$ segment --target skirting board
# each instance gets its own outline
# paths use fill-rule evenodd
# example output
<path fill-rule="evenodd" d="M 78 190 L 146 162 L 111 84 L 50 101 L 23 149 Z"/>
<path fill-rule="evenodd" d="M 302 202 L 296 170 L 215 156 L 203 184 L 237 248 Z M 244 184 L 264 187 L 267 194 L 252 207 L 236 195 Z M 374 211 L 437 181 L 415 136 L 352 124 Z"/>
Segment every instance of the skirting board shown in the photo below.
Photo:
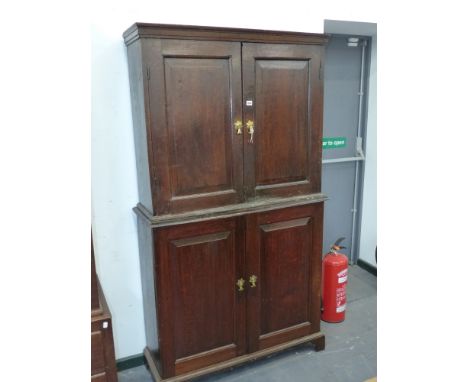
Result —
<path fill-rule="evenodd" d="M 140 366 L 145 364 L 145 358 L 144 354 L 137 354 L 135 355 L 123 358 L 116 360 L 116 363 L 117 371 L 121 371 Z"/>
<path fill-rule="evenodd" d="M 157 382 L 181 382 L 190 380 L 190 379 L 213 373 L 251 361 L 268 356 L 299 345 L 307 343 L 313 343 L 316 351 L 324 350 L 325 346 L 325 335 L 321 332 L 317 332 L 317 333 L 266 349 L 258 351 L 254 353 L 239 356 L 233 359 L 212 365 L 184 374 L 164 379 L 160 375 L 158 371 L 152 355 L 149 349 L 145 347 L 144 354 L 153 378 Z"/>
<path fill-rule="evenodd" d="M 377 276 L 377 268 L 374 266 L 363 260 L 359 259 L 357 261 L 357 265 L 363 269 L 367 271 L 375 276 Z"/>

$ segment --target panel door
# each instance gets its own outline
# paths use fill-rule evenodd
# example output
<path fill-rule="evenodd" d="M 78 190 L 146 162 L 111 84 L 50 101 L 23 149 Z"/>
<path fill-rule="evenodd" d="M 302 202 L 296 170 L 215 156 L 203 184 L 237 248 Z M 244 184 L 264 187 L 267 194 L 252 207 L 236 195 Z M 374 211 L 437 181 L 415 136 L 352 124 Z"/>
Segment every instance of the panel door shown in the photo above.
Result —
<path fill-rule="evenodd" d="M 242 222 L 237 219 L 225 219 L 186 225 L 158 230 L 155 235 L 156 255 L 159 334 L 161 359 L 164 377 L 177 375 L 238 356 L 245 352 L 245 292 L 237 290 L 236 281 L 243 276 L 245 239 L 241 228 Z"/>
<path fill-rule="evenodd" d="M 180 212 L 213 207 L 242 201 L 243 163 L 243 148 L 242 135 L 238 135 L 234 127 L 234 122 L 242 120 L 240 43 L 232 42 L 222 42 L 154 39 L 156 40 L 145 40 L 143 52 L 144 60 L 148 66 L 147 79 L 148 85 L 147 90 L 150 109 L 149 121 L 150 141 L 153 169 L 153 200 L 156 200 L 156 214 Z"/>
<path fill-rule="evenodd" d="M 247 219 L 246 235 L 247 239 L 247 277 L 256 276 L 255 287 L 249 282 L 247 303 L 248 347 L 249 352 L 260 350 L 320 331 L 320 298 L 323 202 L 302 207 L 296 207 L 258 214 L 250 215 Z"/>
<path fill-rule="evenodd" d="M 244 131 L 244 144 L 245 160 L 244 175 L 247 197 L 263 196 L 289 196 L 309 193 L 320 192 L 321 168 L 322 100 L 321 58 L 323 47 L 310 45 L 276 44 L 255 44 L 245 43 L 242 52 L 244 123 L 253 122 L 254 130 L 253 134 Z"/>

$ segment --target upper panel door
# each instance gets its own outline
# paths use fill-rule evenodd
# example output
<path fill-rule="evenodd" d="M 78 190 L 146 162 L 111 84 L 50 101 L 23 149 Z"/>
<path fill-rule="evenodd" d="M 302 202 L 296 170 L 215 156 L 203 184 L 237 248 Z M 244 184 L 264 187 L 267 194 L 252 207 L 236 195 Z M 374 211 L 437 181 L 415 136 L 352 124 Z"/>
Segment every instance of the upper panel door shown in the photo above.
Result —
<path fill-rule="evenodd" d="M 242 190 L 243 170 L 242 135 L 238 135 L 234 127 L 234 122 L 242 120 L 240 43 L 179 40 L 155 40 L 145 40 L 143 52 L 144 60 L 147 64 L 147 99 L 149 103 L 150 115 L 146 117 L 150 120 L 150 153 L 152 157 L 153 191 L 157 214 L 175 213 L 219 206 L 242 201 L 243 197 Z"/>
<path fill-rule="evenodd" d="M 253 284 L 249 284 L 247 296 L 247 314 L 248 352 L 257 351 L 320 331 L 320 295 L 323 203 L 249 215 L 247 219 L 246 234 L 246 254 L 248 281 L 253 277 L 257 281 Z"/>
<path fill-rule="evenodd" d="M 242 52 L 244 123 L 253 122 L 253 135 L 247 127 L 244 133 L 244 144 L 245 158 L 244 177 L 247 197 L 263 196 L 289 196 L 309 193 L 320 192 L 321 168 L 322 100 L 321 56 L 323 48 L 320 46 L 284 44 L 258 44 L 244 43 Z"/>
<path fill-rule="evenodd" d="M 245 241 L 241 218 L 196 223 L 157 230 L 155 237 L 156 254 L 157 283 L 160 353 L 164 377 L 183 374 L 192 370 L 233 358 L 245 352 L 245 290 L 239 290 L 235 283 L 244 276 L 244 251 Z"/>

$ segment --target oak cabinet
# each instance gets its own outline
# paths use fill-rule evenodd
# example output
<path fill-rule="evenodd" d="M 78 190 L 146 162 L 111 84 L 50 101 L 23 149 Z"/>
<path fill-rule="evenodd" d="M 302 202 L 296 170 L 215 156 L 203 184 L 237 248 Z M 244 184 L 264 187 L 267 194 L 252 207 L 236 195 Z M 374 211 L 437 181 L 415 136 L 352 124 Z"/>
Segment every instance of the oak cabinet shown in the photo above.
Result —
<path fill-rule="evenodd" d="M 159 342 L 165 346 L 159 348 L 159 355 L 163 377 L 178 375 L 240 356 L 257 352 L 292 340 L 319 333 L 320 307 L 320 276 L 322 225 L 322 202 L 302 207 L 295 207 L 231 218 L 200 222 L 154 229 L 155 266 L 158 275 L 156 300 L 159 301 Z"/>
<path fill-rule="evenodd" d="M 137 214 L 147 347 L 145 355 L 154 378 L 170 381 L 182 381 L 225 368 L 306 342 L 312 342 L 318 351 L 324 347 L 324 337 L 320 330 L 320 291 L 323 202 L 327 197 L 320 192 L 323 91 L 323 49 L 328 37 L 316 34 L 136 23 L 123 34 L 127 48 L 138 177 L 139 203 L 134 209 Z"/>
<path fill-rule="evenodd" d="M 163 38 L 141 38 L 128 45 L 129 69 L 138 160 L 140 201 L 145 208 L 155 215 L 184 212 L 239 203 L 257 196 L 289 196 L 320 192 L 321 166 L 322 82 L 322 65 L 323 39 L 313 35 L 312 44 L 284 44 L 246 43 L 239 41 L 204 41 Z"/>

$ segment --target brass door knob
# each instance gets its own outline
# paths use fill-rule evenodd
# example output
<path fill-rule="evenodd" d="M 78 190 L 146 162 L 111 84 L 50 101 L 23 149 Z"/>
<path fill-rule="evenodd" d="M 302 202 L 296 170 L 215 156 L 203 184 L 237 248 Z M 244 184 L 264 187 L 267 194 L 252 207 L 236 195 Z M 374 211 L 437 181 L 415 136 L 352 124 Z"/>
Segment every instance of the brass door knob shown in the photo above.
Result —
<path fill-rule="evenodd" d="M 252 143 L 253 143 L 254 127 L 254 122 L 252 120 L 248 120 L 246 124 L 247 129 L 248 133 L 249 135 L 250 133 L 250 138 L 249 142 Z"/>
<path fill-rule="evenodd" d="M 251 288 L 255 288 L 256 287 L 257 277 L 256 275 L 251 275 L 249 279 L 250 284 Z"/>
<path fill-rule="evenodd" d="M 234 129 L 236 130 L 236 134 L 240 135 L 241 133 L 242 135 L 242 122 L 238 120 L 234 122 Z"/>
<path fill-rule="evenodd" d="M 239 290 L 240 292 L 244 290 L 245 279 L 241 278 L 237 280 L 236 284 L 238 288 L 238 292 Z"/>

